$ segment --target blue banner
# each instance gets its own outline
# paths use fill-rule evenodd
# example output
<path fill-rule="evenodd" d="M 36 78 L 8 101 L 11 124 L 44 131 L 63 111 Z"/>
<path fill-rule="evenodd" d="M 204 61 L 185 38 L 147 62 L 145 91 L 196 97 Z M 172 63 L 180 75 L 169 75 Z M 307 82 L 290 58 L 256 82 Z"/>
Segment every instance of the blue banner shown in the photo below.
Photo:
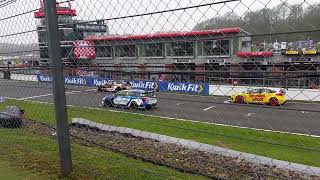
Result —
<path fill-rule="evenodd" d="M 159 90 L 159 86 L 157 82 L 153 81 L 139 80 L 128 80 L 127 83 L 128 81 L 131 85 L 133 89 L 137 89 L 150 90 L 157 91 Z"/>
<path fill-rule="evenodd" d="M 65 79 L 65 84 L 72 85 L 88 86 L 87 85 L 87 81 L 88 81 L 87 79 L 89 78 L 85 77 L 78 77 L 66 76 Z M 39 74 L 38 76 L 37 74 L 38 81 L 41 82 L 50 82 L 51 84 L 52 80 L 52 77 L 47 75 L 43 75 Z"/>
<path fill-rule="evenodd" d="M 102 78 L 92 78 L 88 77 L 87 80 L 87 86 L 98 86 L 103 85 L 109 83 L 113 81 L 112 79 Z"/>
<path fill-rule="evenodd" d="M 88 86 L 87 82 L 89 78 L 83 77 L 72 77 L 69 76 L 65 77 L 65 84 L 72 85 L 87 86 Z"/>
<path fill-rule="evenodd" d="M 160 81 L 137 80 L 128 80 L 124 82 L 129 82 L 131 85 L 133 89 L 137 89 L 150 90 L 162 92 L 173 92 L 191 94 L 197 94 L 208 95 L 209 93 L 209 84 L 205 83 L 174 82 Z M 66 76 L 65 79 L 65 84 L 72 85 L 78 85 L 83 86 L 94 87 L 108 83 L 112 82 L 113 80 L 108 78 L 104 78 L 82 77 L 78 77 Z M 38 81 L 41 82 L 52 82 L 52 78 L 51 76 L 43 75 L 38 75 Z"/>
<path fill-rule="evenodd" d="M 209 84 L 205 83 L 200 83 L 178 82 L 172 82 L 162 81 L 164 82 L 159 82 L 159 88 L 160 92 L 175 92 L 191 94 L 199 94 L 208 95 L 209 93 Z"/>
<path fill-rule="evenodd" d="M 52 82 L 52 77 L 50 76 L 38 74 L 37 77 L 39 82 Z"/>

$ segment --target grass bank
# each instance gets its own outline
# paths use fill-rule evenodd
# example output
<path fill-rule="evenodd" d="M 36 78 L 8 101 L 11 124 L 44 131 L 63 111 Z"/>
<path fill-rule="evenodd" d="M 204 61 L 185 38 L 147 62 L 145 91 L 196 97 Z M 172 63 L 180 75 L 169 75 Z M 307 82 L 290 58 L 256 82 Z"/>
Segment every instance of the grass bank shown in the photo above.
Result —
<path fill-rule="evenodd" d="M 0 178 L 3 179 L 73 179 L 150 179 L 205 179 L 191 174 L 182 173 L 172 169 L 133 159 L 120 154 L 91 147 L 86 147 L 75 144 L 72 145 L 73 168 L 73 174 L 69 177 L 61 177 L 59 172 L 60 170 L 58 158 L 57 144 L 54 139 L 44 137 L 40 137 L 25 130 L 11 130 L 1 129 L 0 134 L 1 138 L 0 143 Z"/>

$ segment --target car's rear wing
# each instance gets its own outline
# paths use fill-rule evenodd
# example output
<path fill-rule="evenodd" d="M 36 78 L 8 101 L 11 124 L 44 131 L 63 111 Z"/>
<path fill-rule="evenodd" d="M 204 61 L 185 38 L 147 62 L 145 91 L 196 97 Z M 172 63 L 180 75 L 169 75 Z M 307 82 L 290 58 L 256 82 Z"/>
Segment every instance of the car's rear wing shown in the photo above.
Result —
<path fill-rule="evenodd" d="M 282 96 L 286 94 L 286 90 L 282 88 L 278 88 L 280 89 L 276 89 L 274 90 L 277 95 L 281 95 Z"/>

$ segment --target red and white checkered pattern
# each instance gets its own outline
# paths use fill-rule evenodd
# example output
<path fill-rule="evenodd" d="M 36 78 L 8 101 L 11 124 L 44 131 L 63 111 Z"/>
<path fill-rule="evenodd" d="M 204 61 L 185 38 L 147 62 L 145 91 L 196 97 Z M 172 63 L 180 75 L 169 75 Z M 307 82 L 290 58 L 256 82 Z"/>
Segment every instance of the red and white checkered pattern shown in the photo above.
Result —
<path fill-rule="evenodd" d="M 76 59 L 94 59 L 96 56 L 95 47 L 94 49 L 94 44 L 93 42 L 80 40 L 81 41 L 76 41 L 72 44 L 74 44 L 74 54 Z"/>

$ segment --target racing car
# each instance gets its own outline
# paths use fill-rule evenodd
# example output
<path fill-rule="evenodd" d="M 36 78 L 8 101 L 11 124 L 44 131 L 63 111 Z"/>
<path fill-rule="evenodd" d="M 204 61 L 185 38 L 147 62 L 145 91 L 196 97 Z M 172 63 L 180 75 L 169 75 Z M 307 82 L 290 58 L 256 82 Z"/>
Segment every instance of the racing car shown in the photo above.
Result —
<path fill-rule="evenodd" d="M 243 103 L 262 104 L 268 104 L 272 106 L 284 105 L 286 103 L 285 92 L 286 94 L 285 90 L 281 89 L 276 90 L 265 88 L 257 88 L 253 89 L 248 89 L 247 91 L 240 93 L 235 94 L 231 96 L 231 101 L 234 103 Z"/>
<path fill-rule="evenodd" d="M 148 110 L 156 106 L 158 102 L 158 101 L 155 97 L 154 91 L 149 91 L 137 89 L 132 89 L 130 90 L 125 90 L 117 92 L 112 95 L 108 95 L 103 98 L 102 105 L 104 106 L 115 107 L 119 107 L 133 109 L 133 110 L 142 109 Z"/>
<path fill-rule="evenodd" d="M 107 83 L 103 85 L 98 86 L 97 90 L 103 92 L 118 92 L 122 90 L 127 90 L 132 88 L 130 83 L 129 82 L 119 81 L 113 81 L 109 83 Z"/>

